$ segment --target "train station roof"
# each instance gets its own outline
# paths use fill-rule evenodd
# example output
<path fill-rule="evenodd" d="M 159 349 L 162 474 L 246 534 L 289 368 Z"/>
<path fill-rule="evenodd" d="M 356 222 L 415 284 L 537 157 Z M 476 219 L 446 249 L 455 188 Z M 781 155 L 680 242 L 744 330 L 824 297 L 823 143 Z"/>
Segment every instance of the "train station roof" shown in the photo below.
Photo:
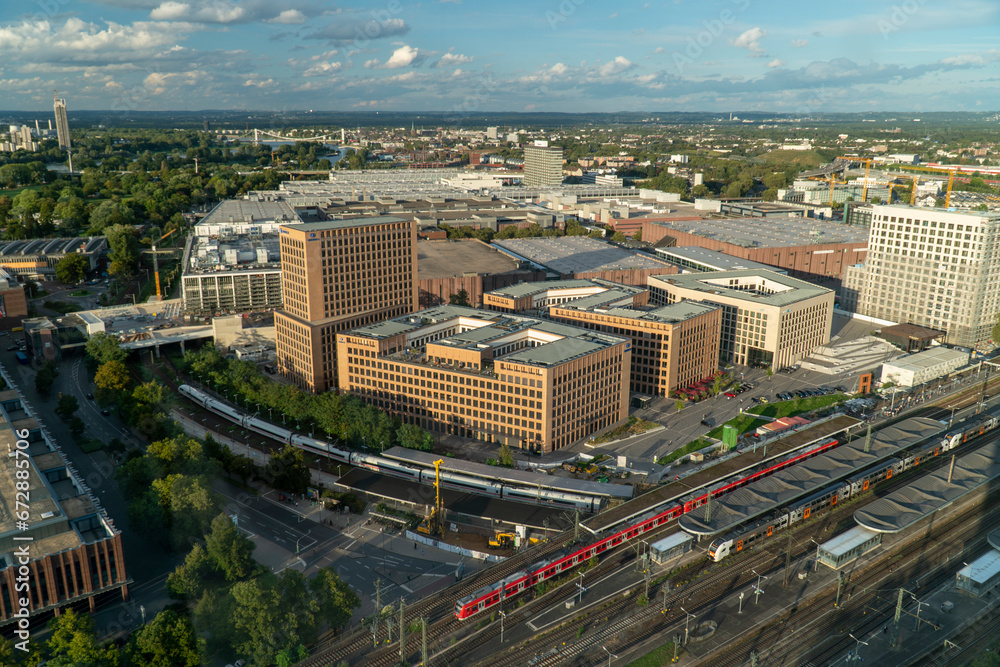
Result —
<path fill-rule="evenodd" d="M 884 533 L 898 533 L 937 511 L 948 506 L 982 486 L 1000 477 L 1000 442 L 991 442 L 956 458 L 953 471 L 950 465 L 916 479 L 909 485 L 871 503 L 856 512 L 854 516 L 858 524 L 873 531 Z"/>
<path fill-rule="evenodd" d="M 827 453 L 805 461 L 732 492 L 718 500 L 680 517 L 679 524 L 682 529 L 694 535 L 711 536 L 726 532 L 833 484 L 836 480 L 849 477 L 911 445 L 944 430 L 943 422 L 926 418 L 910 418 L 882 429 L 872 436 L 870 445 L 866 452 L 866 438 L 862 436 Z"/>
<path fill-rule="evenodd" d="M 385 457 L 422 468 L 434 470 L 434 461 L 442 459 L 441 470 L 458 473 L 490 481 L 507 482 L 527 489 L 540 488 L 605 498 L 631 498 L 634 490 L 631 485 L 595 482 L 567 478 L 522 470 L 504 468 L 453 458 L 446 458 L 426 452 L 395 446 L 382 453 Z"/>
<path fill-rule="evenodd" d="M 787 434 L 764 448 L 747 449 L 741 453 L 708 466 L 684 477 L 665 484 L 626 503 L 608 509 L 583 523 L 587 530 L 597 534 L 631 521 L 650 512 L 662 511 L 680 503 L 681 499 L 708 485 L 718 486 L 722 479 L 749 473 L 764 465 L 772 465 L 790 453 L 840 433 L 860 423 L 857 419 L 844 415 L 838 415 L 828 420 L 815 422 L 809 427 Z"/>
<path fill-rule="evenodd" d="M 511 524 L 523 525 L 539 530 L 544 529 L 548 518 L 548 529 L 556 532 L 570 528 L 573 524 L 563 508 L 541 506 L 489 497 L 450 489 L 441 488 L 442 504 L 450 512 L 496 520 Z M 357 468 L 342 476 L 337 484 L 381 498 L 410 503 L 433 505 L 435 501 L 433 488 L 428 493 L 428 486 L 408 480 L 384 475 L 363 469 Z"/>

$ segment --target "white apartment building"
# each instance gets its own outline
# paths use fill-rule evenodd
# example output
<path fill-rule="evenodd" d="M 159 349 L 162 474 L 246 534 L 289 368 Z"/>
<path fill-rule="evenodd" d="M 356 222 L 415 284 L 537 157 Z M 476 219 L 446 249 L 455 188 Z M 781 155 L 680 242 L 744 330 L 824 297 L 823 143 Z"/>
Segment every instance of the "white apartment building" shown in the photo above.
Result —
<path fill-rule="evenodd" d="M 962 212 L 895 205 L 874 205 L 863 281 L 858 298 L 857 310 L 860 314 L 900 323 L 909 323 L 947 331 L 946 343 L 970 347 L 982 347 L 987 345 L 1000 308 L 1000 212 Z"/>

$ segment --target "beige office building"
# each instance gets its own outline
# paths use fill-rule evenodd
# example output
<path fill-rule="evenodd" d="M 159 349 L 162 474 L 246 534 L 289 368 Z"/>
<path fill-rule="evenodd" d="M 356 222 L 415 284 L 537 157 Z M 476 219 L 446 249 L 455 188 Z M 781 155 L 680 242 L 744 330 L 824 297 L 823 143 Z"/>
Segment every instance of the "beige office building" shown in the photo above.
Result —
<path fill-rule="evenodd" d="M 1000 308 L 1000 212 L 959 212 L 919 207 L 876 205 L 873 209 L 867 256 L 864 267 L 858 269 L 857 312 L 875 318 L 900 323 L 910 323 L 948 332 L 944 342 L 972 348 L 989 346 L 990 334 Z"/>
<path fill-rule="evenodd" d="M 337 334 L 339 386 L 382 409 L 424 429 L 546 453 L 570 445 L 622 423 L 627 418 L 631 344 L 627 339 L 548 321 L 458 306 L 440 306 Z"/>
<path fill-rule="evenodd" d="M 282 274 L 282 296 L 284 309 L 275 313 L 277 358 L 280 371 L 301 387 L 316 393 L 337 387 L 336 333 L 412 312 L 417 309 L 416 273 L 417 275 L 416 222 L 393 217 L 370 217 L 280 226 L 279 234 Z"/>
<path fill-rule="evenodd" d="M 784 275 L 762 270 L 735 271 L 650 277 L 651 302 L 658 304 L 674 304 L 686 299 L 721 306 L 720 360 L 729 363 L 768 366 L 776 369 L 794 363 L 830 340 L 834 300 L 834 291 Z"/>

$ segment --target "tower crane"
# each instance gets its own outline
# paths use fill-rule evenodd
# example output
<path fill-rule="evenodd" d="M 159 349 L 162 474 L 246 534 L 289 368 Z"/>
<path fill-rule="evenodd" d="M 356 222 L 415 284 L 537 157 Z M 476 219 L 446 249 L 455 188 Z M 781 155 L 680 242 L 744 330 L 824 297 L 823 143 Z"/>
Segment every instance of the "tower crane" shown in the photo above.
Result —
<path fill-rule="evenodd" d="M 868 202 L 868 194 L 869 176 L 872 159 L 866 158 L 839 156 L 836 160 L 844 160 L 850 162 L 863 162 L 865 165 L 865 170 L 863 190 L 863 202 Z"/>
<path fill-rule="evenodd" d="M 157 302 L 162 301 L 161 285 L 158 267 L 158 259 L 157 244 L 177 231 L 177 229 L 174 229 L 169 232 L 161 236 L 157 240 L 152 243 L 152 248 L 154 268 L 154 275 L 155 279 Z"/>

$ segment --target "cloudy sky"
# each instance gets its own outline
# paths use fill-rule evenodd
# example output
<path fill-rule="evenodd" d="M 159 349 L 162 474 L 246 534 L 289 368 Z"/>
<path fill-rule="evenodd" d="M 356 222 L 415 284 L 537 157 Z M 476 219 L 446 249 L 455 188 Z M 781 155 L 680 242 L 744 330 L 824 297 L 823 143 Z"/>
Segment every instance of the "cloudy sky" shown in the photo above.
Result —
<path fill-rule="evenodd" d="M 843 0 L 805 3 L 786 0 L 671 0 L 665 1 L 537 0 L 382 0 L 344 4 L 325 0 L 0 0 L 0 110 L 50 109 L 53 89 L 75 109 L 157 110 L 170 109 L 279 109 L 459 111 L 732 111 L 997 110 L 1000 106 L 1000 29 L 1000 3 L 995 0 Z"/>

